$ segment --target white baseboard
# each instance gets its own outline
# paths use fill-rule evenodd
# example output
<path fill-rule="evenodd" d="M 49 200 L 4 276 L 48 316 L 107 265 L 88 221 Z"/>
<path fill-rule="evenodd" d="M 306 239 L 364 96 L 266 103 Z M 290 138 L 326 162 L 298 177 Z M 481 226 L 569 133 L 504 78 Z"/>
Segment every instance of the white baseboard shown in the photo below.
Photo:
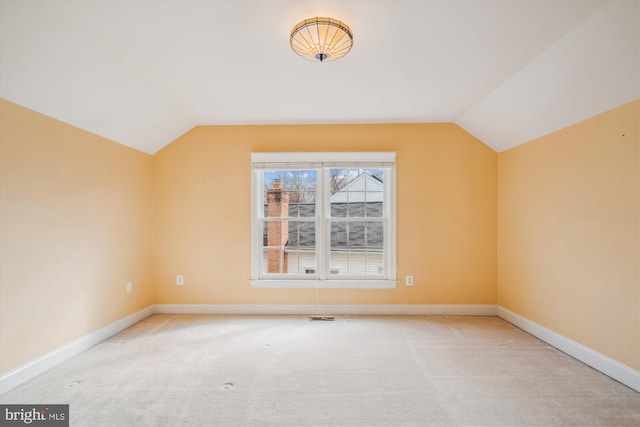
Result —
<path fill-rule="evenodd" d="M 278 305 L 260 304 L 241 304 L 237 305 L 221 304 L 157 304 L 153 306 L 154 313 L 173 314 L 222 314 L 245 315 L 463 315 L 496 316 L 496 305 L 437 305 L 421 304 L 357 305 L 317 305 L 311 304 L 307 305 L 287 304 Z"/>
<path fill-rule="evenodd" d="M 153 314 L 153 306 L 149 306 L 141 310 L 82 337 L 64 346 L 50 352 L 36 359 L 10 371 L 0 377 L 0 395 L 57 365 L 103 341 L 136 323 Z"/>
<path fill-rule="evenodd" d="M 497 306 L 497 316 L 503 319 L 569 355 L 633 389 L 640 392 L 640 372 L 635 370 L 583 345 L 556 333 L 501 306 Z"/>

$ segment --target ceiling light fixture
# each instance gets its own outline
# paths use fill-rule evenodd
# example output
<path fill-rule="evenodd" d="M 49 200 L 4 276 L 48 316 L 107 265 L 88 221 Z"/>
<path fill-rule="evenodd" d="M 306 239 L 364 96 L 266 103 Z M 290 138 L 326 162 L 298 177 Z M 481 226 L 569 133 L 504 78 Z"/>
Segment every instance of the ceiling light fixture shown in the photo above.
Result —
<path fill-rule="evenodd" d="M 353 44 L 353 36 L 349 27 L 341 21 L 325 17 L 316 17 L 309 19 L 303 20 L 294 27 L 291 33 L 290 40 L 290 45 L 295 52 L 306 59 L 323 62 L 338 59 L 344 56 L 350 51 Z"/>

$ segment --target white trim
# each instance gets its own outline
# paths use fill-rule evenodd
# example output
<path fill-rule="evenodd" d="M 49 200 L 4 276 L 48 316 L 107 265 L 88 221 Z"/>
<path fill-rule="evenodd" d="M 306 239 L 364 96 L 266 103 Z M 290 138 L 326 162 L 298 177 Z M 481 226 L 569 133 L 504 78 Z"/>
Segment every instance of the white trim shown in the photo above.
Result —
<path fill-rule="evenodd" d="M 251 253 L 251 266 L 250 275 L 251 279 L 257 279 L 261 270 L 261 257 L 254 255 L 260 253 L 262 246 L 258 236 L 262 235 L 261 223 L 259 216 L 255 214 L 260 209 L 261 201 L 261 191 L 258 189 L 262 189 L 263 185 L 262 180 L 262 174 L 253 169 L 253 162 L 251 165 L 251 201 L 250 205 L 251 213 L 251 225 L 250 229 L 251 235 L 250 243 Z"/>
<path fill-rule="evenodd" d="M 334 315 L 445 315 L 476 316 L 496 316 L 496 305 L 445 305 L 416 304 L 358 305 L 341 304 L 321 305 L 309 304 L 305 305 L 291 304 L 274 305 L 270 304 L 238 304 L 234 305 L 226 304 L 155 304 L 153 313 L 174 314 L 221 314 L 244 315 L 313 315 L 317 314 Z"/>
<path fill-rule="evenodd" d="M 582 362 L 635 390 L 640 392 L 640 372 L 581 344 L 548 329 L 501 306 L 497 306 L 497 316 L 525 331 Z"/>
<path fill-rule="evenodd" d="M 138 322 L 152 315 L 155 312 L 153 306 L 149 306 L 141 310 L 82 337 L 31 361 L 8 372 L 0 377 L 0 395 L 8 391 L 80 353 L 105 340 Z"/>
<path fill-rule="evenodd" d="M 348 163 L 358 164 L 363 162 L 368 163 L 378 163 L 396 162 L 396 152 L 252 152 L 251 157 L 252 163 L 273 163 L 306 162 L 325 162 Z"/>
<path fill-rule="evenodd" d="M 396 287 L 397 263 L 397 197 L 396 152 L 253 152 L 251 156 L 251 243 L 251 265 L 249 285 L 253 288 L 315 288 L 346 289 L 387 289 Z M 384 201 L 385 213 L 382 218 L 384 222 L 384 276 L 352 277 L 342 276 L 337 281 L 330 278 L 328 254 L 330 243 L 330 222 L 327 168 L 333 166 L 378 168 L 385 169 L 384 190 Z M 320 197 L 316 201 L 316 212 L 321 212 L 313 220 L 316 225 L 316 271 L 315 280 L 299 280 L 309 278 L 302 275 L 274 274 L 265 274 L 262 239 L 264 235 L 263 188 L 263 170 L 272 168 L 281 169 L 318 169 L 316 185 Z"/>
<path fill-rule="evenodd" d="M 397 186 L 396 182 L 397 178 L 397 168 L 395 164 L 389 169 L 387 182 L 385 184 L 385 195 L 389 198 L 386 204 L 388 222 L 385 226 L 385 238 L 388 244 L 385 244 L 385 267 L 387 270 L 387 277 L 392 278 L 397 278 L 397 257 L 396 253 L 397 249 Z"/>
<path fill-rule="evenodd" d="M 321 281 L 326 281 L 330 273 L 330 264 L 329 255 L 326 250 L 319 250 L 319 248 L 326 248 L 330 246 L 331 238 L 330 236 L 331 228 L 327 219 L 330 218 L 330 205 L 331 207 L 329 192 L 327 169 L 321 168 L 319 172 L 319 179 L 321 184 L 318 189 L 320 197 L 316 197 L 317 211 L 323 215 L 316 215 L 318 220 L 316 223 L 316 266 L 317 278 Z M 254 282 L 251 287 L 260 287 L 260 284 Z"/>
<path fill-rule="evenodd" d="M 397 281 L 393 280 L 377 279 L 361 280 L 301 280 L 289 279 L 279 280 L 260 279 L 258 280 L 250 280 L 251 288 L 275 289 L 282 288 L 292 288 L 303 289 L 307 288 L 330 289 L 389 289 L 396 288 Z"/>

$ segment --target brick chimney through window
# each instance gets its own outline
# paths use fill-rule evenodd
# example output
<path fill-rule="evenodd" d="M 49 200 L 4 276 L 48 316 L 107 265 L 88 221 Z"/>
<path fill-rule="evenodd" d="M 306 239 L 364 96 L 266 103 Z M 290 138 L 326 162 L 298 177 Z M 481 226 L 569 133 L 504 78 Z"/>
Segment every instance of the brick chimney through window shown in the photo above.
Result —
<path fill-rule="evenodd" d="M 288 240 L 288 220 L 281 221 L 267 221 L 267 243 L 268 273 L 288 273 L 288 255 L 285 251 L 285 246 Z M 267 190 L 267 218 L 280 217 L 286 218 L 289 214 L 289 192 L 283 190 L 279 182 L 274 182 L 273 187 Z"/>

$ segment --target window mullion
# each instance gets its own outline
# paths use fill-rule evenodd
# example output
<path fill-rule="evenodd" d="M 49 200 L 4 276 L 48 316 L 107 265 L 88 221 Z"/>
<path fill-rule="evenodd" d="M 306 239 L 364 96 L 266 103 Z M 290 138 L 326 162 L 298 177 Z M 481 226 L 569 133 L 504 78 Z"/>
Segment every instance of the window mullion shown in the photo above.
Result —
<path fill-rule="evenodd" d="M 326 280 L 328 276 L 328 241 L 328 234 L 330 229 L 327 225 L 327 218 L 328 214 L 327 209 L 328 204 L 327 200 L 327 172 L 325 168 L 321 168 L 319 178 L 316 183 L 317 187 L 317 206 L 316 213 L 317 221 L 316 244 L 317 270 L 318 276 L 320 280 Z"/>

